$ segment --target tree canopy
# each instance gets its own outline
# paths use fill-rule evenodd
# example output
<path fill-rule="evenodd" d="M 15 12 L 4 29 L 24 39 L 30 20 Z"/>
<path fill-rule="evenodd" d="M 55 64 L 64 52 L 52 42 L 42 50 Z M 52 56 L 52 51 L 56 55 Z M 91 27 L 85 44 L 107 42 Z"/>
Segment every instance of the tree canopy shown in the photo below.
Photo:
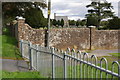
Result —
<path fill-rule="evenodd" d="M 86 14 L 86 17 L 89 18 L 94 19 L 92 18 L 97 19 L 98 22 L 97 27 L 101 26 L 100 25 L 101 20 L 104 19 L 114 17 L 114 12 L 112 12 L 113 7 L 111 3 L 106 2 L 102 3 L 98 2 L 90 2 L 92 3 L 86 6 L 88 8 L 93 8 L 88 10 L 88 14 Z M 91 23 L 88 21 L 89 23 L 88 22 L 89 25 L 94 23 L 95 22 Z M 88 18 L 88 20 L 89 20 L 89 19 Z M 95 23 L 95 25 L 96 25 L 96 24 Z"/>
<path fill-rule="evenodd" d="M 47 7 L 45 3 L 35 2 L 36 3 L 28 2 L 5 2 L 2 4 L 3 16 L 4 24 L 9 23 L 13 20 L 15 20 L 16 16 L 24 16 L 26 19 L 27 16 L 27 18 L 26 20 L 29 21 L 31 19 L 27 20 L 29 18 L 28 17 L 27 15 L 26 17 L 25 14 L 28 14 L 27 11 L 29 12 L 31 10 L 30 14 L 29 15 L 32 13 L 37 14 L 39 13 L 37 12 L 39 12 L 41 16 L 43 20 L 44 18 L 42 16 L 43 15 L 40 9 L 41 8 L 46 8 Z M 40 20 L 40 17 L 37 16 L 34 16 L 36 19 L 38 17 Z M 28 16 L 31 17 L 34 17 L 32 16 Z M 38 23 L 37 21 L 36 24 Z M 32 22 L 31 20 L 30 22 Z"/>
<path fill-rule="evenodd" d="M 107 25 L 108 29 L 120 29 L 120 18 L 116 17 L 115 17 L 112 19 L 108 20 L 108 27 Z"/>
<path fill-rule="evenodd" d="M 26 23 L 27 23 L 34 28 L 38 28 L 47 26 L 47 19 L 45 19 L 41 10 L 39 8 L 39 10 L 35 8 L 30 8 L 32 9 L 26 10 L 24 17 L 26 18 Z"/>
<path fill-rule="evenodd" d="M 61 24 L 62 28 L 64 25 L 64 21 L 65 20 L 61 19 Z"/>

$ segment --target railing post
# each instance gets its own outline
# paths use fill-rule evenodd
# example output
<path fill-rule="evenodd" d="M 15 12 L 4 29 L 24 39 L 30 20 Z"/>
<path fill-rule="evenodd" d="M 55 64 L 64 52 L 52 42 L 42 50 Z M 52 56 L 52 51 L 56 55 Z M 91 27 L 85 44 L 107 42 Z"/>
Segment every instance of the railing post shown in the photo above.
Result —
<path fill-rule="evenodd" d="M 30 41 L 28 45 L 29 47 L 29 70 L 32 70 L 32 60 L 31 49 L 32 43 Z"/>
<path fill-rule="evenodd" d="M 55 80 L 55 66 L 54 53 L 54 48 L 52 48 L 52 80 Z"/>
<path fill-rule="evenodd" d="M 20 50 L 22 57 L 23 55 L 23 51 L 22 53 L 23 45 L 22 47 L 23 43 L 23 40 L 20 40 Z"/>
<path fill-rule="evenodd" d="M 64 62 L 64 80 L 66 80 L 67 76 L 67 63 L 66 56 L 66 52 L 64 52 L 64 60 L 63 58 Z"/>
<path fill-rule="evenodd" d="M 37 48 L 35 49 L 37 49 L 36 54 L 36 70 L 38 70 L 38 56 L 39 44 L 36 45 Z"/>

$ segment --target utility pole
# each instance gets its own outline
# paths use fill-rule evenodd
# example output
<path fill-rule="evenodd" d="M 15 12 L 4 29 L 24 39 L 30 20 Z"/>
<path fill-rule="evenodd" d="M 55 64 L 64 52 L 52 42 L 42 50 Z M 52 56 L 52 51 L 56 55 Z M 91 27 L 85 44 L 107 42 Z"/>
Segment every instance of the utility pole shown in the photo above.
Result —
<path fill-rule="evenodd" d="M 51 0 L 48 0 L 48 23 L 46 35 L 46 45 L 44 46 L 49 47 L 49 40 L 50 28 L 50 20 L 51 8 Z"/>

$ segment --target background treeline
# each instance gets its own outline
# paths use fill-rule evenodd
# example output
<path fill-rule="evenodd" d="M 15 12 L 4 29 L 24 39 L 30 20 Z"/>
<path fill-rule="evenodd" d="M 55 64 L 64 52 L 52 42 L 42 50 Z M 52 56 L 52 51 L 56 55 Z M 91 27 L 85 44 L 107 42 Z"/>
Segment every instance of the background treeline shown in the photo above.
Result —
<path fill-rule="evenodd" d="M 5 2 L 2 4 L 3 16 L 3 22 L 4 26 L 12 25 L 10 24 L 12 23 L 14 19 L 15 20 L 17 16 L 21 16 L 25 18 L 26 23 L 28 23 L 31 27 L 35 28 L 39 28 L 43 27 L 41 28 L 47 27 L 48 23 L 47 18 L 46 19 L 43 15 L 42 9 L 43 9 L 47 8 L 46 3 L 34 2 L 36 3 L 28 2 L 30 3 L 24 2 L 14 2 L 16 3 L 12 2 L 11 3 L 9 2 Z M 120 29 L 120 18 L 119 18 L 113 14 L 115 13 L 113 11 L 112 13 L 113 6 L 111 6 L 111 3 L 104 3 L 90 2 L 92 3 L 86 6 L 88 8 L 92 7 L 90 8 L 93 8 L 88 10 L 88 14 L 85 15 L 85 18 L 87 19 L 80 20 L 80 19 L 76 21 L 75 20 L 71 20 L 67 21 L 69 22 L 69 27 L 82 27 L 97 26 L 98 29 Z M 51 27 L 53 27 L 53 26 L 57 28 L 61 26 L 63 28 L 67 26 L 63 26 L 66 24 L 65 23 L 63 19 L 56 21 L 55 19 L 51 19 Z M 98 5 L 99 3 L 99 7 Z M 111 19 L 108 19 L 109 18 Z M 104 20 L 105 19 L 107 20 Z"/>

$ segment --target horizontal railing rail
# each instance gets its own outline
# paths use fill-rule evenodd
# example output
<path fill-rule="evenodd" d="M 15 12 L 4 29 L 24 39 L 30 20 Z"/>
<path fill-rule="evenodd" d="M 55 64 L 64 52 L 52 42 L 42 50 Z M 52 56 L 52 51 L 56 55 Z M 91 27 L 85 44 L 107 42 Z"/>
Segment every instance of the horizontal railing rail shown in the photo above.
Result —
<path fill-rule="evenodd" d="M 108 62 L 106 58 L 102 58 L 98 61 L 97 57 L 95 55 L 89 56 L 88 53 L 82 53 L 81 51 L 75 52 L 75 50 L 74 49 L 70 50 L 69 47 L 65 52 L 55 48 L 47 47 L 42 47 L 38 45 L 34 45 L 30 42 L 22 40 L 20 42 L 20 50 L 22 54 L 22 56 L 28 59 L 29 59 L 30 64 L 30 69 L 34 69 L 41 72 L 40 73 L 44 76 L 47 77 L 54 79 L 57 78 L 65 78 L 63 79 L 70 78 L 104 78 L 102 77 L 108 78 L 112 78 L 112 79 L 116 78 L 120 79 L 120 65 L 118 61 L 113 61 L 113 62 L 110 67 L 111 67 L 111 70 L 107 68 L 109 67 Z"/>

